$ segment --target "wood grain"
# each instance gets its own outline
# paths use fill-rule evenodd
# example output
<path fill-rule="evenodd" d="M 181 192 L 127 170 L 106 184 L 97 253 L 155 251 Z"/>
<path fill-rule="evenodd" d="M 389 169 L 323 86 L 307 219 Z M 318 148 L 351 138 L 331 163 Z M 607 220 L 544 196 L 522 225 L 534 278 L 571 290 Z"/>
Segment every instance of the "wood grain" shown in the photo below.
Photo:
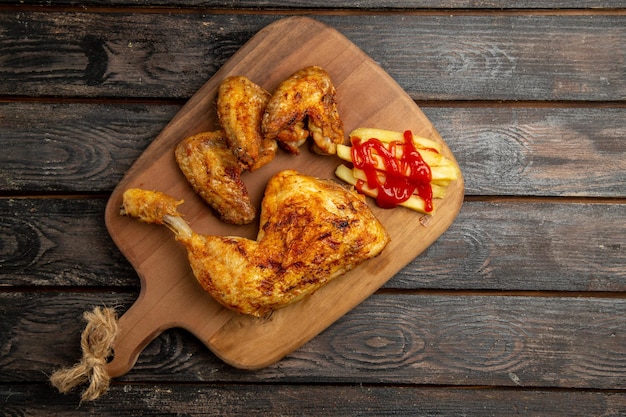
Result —
<path fill-rule="evenodd" d="M 390 289 L 502 290 L 511 291 L 624 291 L 626 287 L 624 263 L 626 208 L 620 204 L 578 203 L 466 202 L 451 228 L 423 253 L 395 275 L 384 287 Z M 4 286 L 63 287 L 83 286 L 139 289 L 139 280 L 135 272 L 110 239 L 103 223 L 105 199 L 88 200 L 59 198 L 55 199 L 0 199 L 0 264 L 0 280 Z"/>
<path fill-rule="evenodd" d="M 469 104 L 441 107 L 421 106 L 422 110 L 444 138 L 459 160 L 464 175 L 466 195 L 496 195 L 564 197 L 626 197 L 626 143 L 623 139 L 626 135 L 626 108 L 615 106 L 588 107 L 500 106 L 495 104 L 476 107 Z M 5 151 L 0 154 L 0 190 L 5 193 L 110 193 L 132 164 L 180 109 L 180 105 L 142 104 L 28 103 L 0 103 L 0 145 Z"/>
<path fill-rule="evenodd" d="M 329 9 L 338 12 L 345 11 L 398 10 L 403 11 L 424 9 L 428 12 L 438 9 L 444 10 L 449 9 L 490 9 L 494 8 L 499 10 L 516 9 L 549 9 L 558 8 L 588 11 L 590 9 L 598 10 L 619 8 L 624 4 L 619 0 L 587 0 L 583 1 L 561 0 L 557 2 L 550 0 L 519 0 L 503 2 L 494 0 L 477 2 L 465 0 L 449 0 L 445 1 L 427 0 L 410 0 L 387 2 L 382 5 L 379 1 L 371 0 L 355 2 L 348 0 L 335 1 L 331 0 L 318 0 L 314 1 L 298 0 L 265 0 L 261 1 L 249 0 L 238 0 L 237 7 L 250 9 L 255 12 L 266 10 L 271 11 L 276 9 L 281 10 L 286 8 L 304 11 L 324 11 Z M 197 0 L 83 0 L 78 3 L 85 6 L 95 6 L 106 7 L 112 5 L 117 6 L 142 7 L 161 6 L 183 8 L 195 8 L 202 7 L 214 9 L 224 8 L 230 10 L 234 7 L 232 1 Z M 74 7 L 78 2 L 70 0 L 54 1 L 55 6 L 69 5 Z M 40 0 L 21 0 L 20 5 L 40 5 Z M 11 3 L 10 1 L 4 0 L 0 3 Z"/>
<path fill-rule="evenodd" d="M 335 28 L 362 49 L 378 63 L 416 100 L 546 100 L 623 101 L 626 89 L 623 64 L 618 51 L 626 50 L 626 27 L 623 15 L 465 15 L 409 15 L 384 13 L 373 18 L 369 15 L 319 15 L 318 19 Z M 270 14 L 73 13 L 15 12 L 0 12 L 0 25 L 2 29 L 0 70 L 4 80 L 0 85 L 0 96 L 39 96 L 169 98 L 188 98 L 208 79 L 253 35 L 267 25 L 286 16 Z"/>
<path fill-rule="evenodd" d="M 409 289 L 421 288 L 446 289 L 557 291 L 625 291 L 626 287 L 626 269 L 624 265 L 626 242 L 626 207 L 622 204 L 501 203 L 466 203 L 455 223 L 440 239 L 394 277 L 386 287 Z"/>
<path fill-rule="evenodd" d="M 120 383 L 160 383 L 164 381 L 227 383 L 296 383 L 304 381 L 328 384 L 347 383 L 458 386 L 543 387 L 589 389 L 624 389 L 626 369 L 626 299 L 612 298 L 375 294 L 312 340 L 277 363 L 255 372 L 241 371 L 225 364 L 187 332 L 170 330 L 148 345 L 131 372 L 119 379 Z M 0 294 L 3 316 L 1 350 L 12 354 L 0 357 L 0 378 L 6 383 L 25 381 L 43 381 L 52 370 L 76 361 L 80 353 L 78 339 L 82 327 L 81 314 L 93 305 L 128 306 L 134 299 L 132 294 L 100 293 L 85 294 L 16 292 Z"/>
<path fill-rule="evenodd" d="M 174 115 L 179 107 L 174 105 L 167 106 L 139 104 L 121 104 L 117 105 L 49 103 L 0 103 L 0 145 L 4 150 L 0 155 L 0 191 L 19 193 L 94 193 L 111 192 L 135 160 Z"/>
<path fill-rule="evenodd" d="M 426 113 L 440 129 L 440 133 L 449 141 L 454 151 L 462 161 L 461 167 L 467 179 L 466 195 L 524 195 L 545 196 L 626 197 L 626 144 L 623 139 L 626 135 L 626 130 L 623 107 L 601 107 L 596 108 L 532 108 L 526 107 L 458 109 L 438 108 L 428 109 Z"/>
<path fill-rule="evenodd" d="M 353 415 L 377 417 L 391 415 L 429 416 L 442 415 L 475 417 L 494 416 L 503 417 L 525 415 L 557 416 L 568 415 L 602 416 L 623 413 L 626 409 L 626 401 L 620 393 L 536 390 L 518 391 L 489 388 L 451 389 L 444 391 L 425 387 L 392 387 L 365 385 L 338 385 L 332 386 L 271 384 L 263 386 L 199 384 L 195 386 L 163 383 L 141 385 L 127 384 L 114 386 L 109 395 L 90 405 L 77 408 L 78 395 L 60 396 L 47 387 L 35 385 L 20 385 L 9 388 L 0 386 L 0 396 L 8 399 L 4 409 L 10 416 L 81 416 L 104 415 L 114 412 L 118 415 L 169 415 L 206 416 L 247 415 L 252 412 L 262 415 L 296 416 L 307 415 L 323 415 L 328 417 Z"/>
<path fill-rule="evenodd" d="M 36 286 L 40 287 L 61 286 L 103 286 L 107 287 L 132 286 L 138 288 L 139 284 L 133 270 L 111 240 L 104 224 L 104 209 L 105 201 L 101 199 L 0 199 L 0 276 L 0 280 L 4 286 Z"/>
<path fill-rule="evenodd" d="M 0 414 L 21 415 L 330 415 L 500 416 L 517 415 L 626 415 L 624 355 L 624 237 L 626 184 L 624 167 L 625 27 L 623 0 L 557 0 L 469 1 L 465 0 L 331 1 L 120 0 L 0 1 L 0 359 Z M 255 373 L 228 367 L 189 332 L 171 328 L 146 347 L 133 371 L 113 383 L 111 391 L 96 402 L 79 404 L 79 394 L 59 395 L 46 380 L 52 370 L 78 360 L 82 313 L 97 305 L 117 306 L 123 313 L 137 300 L 140 280 L 107 235 L 102 224 L 105 200 L 123 175 L 191 95 L 256 32 L 269 23 L 291 14 L 309 14 L 336 28 L 383 66 L 422 108 L 462 164 L 468 198 L 452 227 L 374 295 L 324 332 L 276 364 Z"/>

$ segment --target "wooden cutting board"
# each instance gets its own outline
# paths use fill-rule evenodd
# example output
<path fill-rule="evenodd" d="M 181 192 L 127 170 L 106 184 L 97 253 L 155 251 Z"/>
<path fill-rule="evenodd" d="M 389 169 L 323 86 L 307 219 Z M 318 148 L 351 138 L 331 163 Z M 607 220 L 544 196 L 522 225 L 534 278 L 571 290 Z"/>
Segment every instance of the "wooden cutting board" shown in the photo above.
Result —
<path fill-rule="evenodd" d="M 114 358 L 106 368 L 111 377 L 123 375 L 131 369 L 143 348 L 164 330 L 179 326 L 191 332 L 225 362 L 239 368 L 256 369 L 272 364 L 314 337 L 370 295 L 429 246 L 450 226 L 460 209 L 463 199 L 463 179 L 459 178 L 450 185 L 448 195 L 437 207 L 434 216 L 425 216 L 404 208 L 386 210 L 378 208 L 372 200 L 368 202 L 391 236 L 391 242 L 379 257 L 368 261 L 322 288 L 306 299 L 274 312 L 267 318 L 256 318 L 235 313 L 221 306 L 202 290 L 192 274 L 183 248 L 165 227 L 144 224 L 119 214 L 122 193 L 131 186 L 161 191 L 186 201 L 179 209 L 196 231 L 205 234 L 246 236 L 255 239 L 259 223 L 243 226 L 234 226 L 221 223 L 194 193 L 177 167 L 173 151 L 179 141 L 193 134 L 218 129 L 215 109 L 216 91 L 221 80 L 230 75 L 243 75 L 272 92 L 283 79 L 305 66 L 319 65 L 328 71 L 337 89 L 338 108 L 347 133 L 358 127 L 373 127 L 400 131 L 411 129 L 415 134 L 442 142 L 446 157 L 455 159 L 435 129 L 414 102 L 391 77 L 363 52 L 337 31 L 317 21 L 303 17 L 293 17 L 278 21 L 264 28 L 248 42 L 196 93 L 138 159 L 114 191 L 106 207 L 105 219 L 108 230 L 114 241 L 136 270 L 141 280 L 141 291 L 137 300 L 119 320 L 120 334 L 114 345 Z M 301 154 L 296 156 L 280 151 L 274 161 L 259 170 L 243 175 L 253 201 L 259 207 L 267 181 L 273 174 L 287 168 L 324 178 L 335 178 L 334 170 L 342 162 L 334 156 L 320 156 L 310 153 L 303 145 Z"/>

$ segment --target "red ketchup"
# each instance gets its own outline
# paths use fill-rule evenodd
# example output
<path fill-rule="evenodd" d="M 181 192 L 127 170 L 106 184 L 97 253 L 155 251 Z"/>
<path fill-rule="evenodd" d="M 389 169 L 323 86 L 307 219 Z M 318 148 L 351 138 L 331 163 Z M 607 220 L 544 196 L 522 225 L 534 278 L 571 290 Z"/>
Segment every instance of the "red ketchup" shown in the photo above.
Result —
<path fill-rule="evenodd" d="M 381 208 L 392 208 L 405 201 L 414 193 L 424 200 L 426 212 L 432 212 L 432 188 L 430 183 L 432 178 L 430 168 L 424 161 L 414 145 L 412 132 L 407 130 L 404 134 L 404 140 L 388 143 L 389 151 L 379 139 L 371 138 L 364 141 L 359 138 L 352 138 L 351 156 L 355 167 L 364 171 L 367 181 L 358 180 L 356 186 L 360 192 L 366 183 L 369 188 L 378 190 L 376 201 Z M 385 167 L 384 181 L 375 168 L 376 162 L 375 155 L 381 158 Z M 402 147 L 402 157 L 398 160 L 394 156 L 397 147 Z"/>

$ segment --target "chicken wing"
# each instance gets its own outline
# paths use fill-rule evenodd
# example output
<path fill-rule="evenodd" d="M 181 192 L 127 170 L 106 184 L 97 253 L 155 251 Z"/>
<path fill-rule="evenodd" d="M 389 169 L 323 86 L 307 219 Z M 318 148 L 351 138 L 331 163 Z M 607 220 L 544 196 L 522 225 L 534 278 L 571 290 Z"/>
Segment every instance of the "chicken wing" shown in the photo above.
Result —
<path fill-rule="evenodd" d="M 320 67 L 312 66 L 301 69 L 283 81 L 278 87 L 268 102 L 262 122 L 262 130 L 266 138 L 275 139 L 285 147 L 289 152 L 297 154 L 299 146 L 303 144 L 310 135 L 313 139 L 313 152 L 329 155 L 336 153 L 336 145 L 344 142 L 343 124 L 338 113 L 336 99 L 336 91 L 328 73 Z"/>
<path fill-rule="evenodd" d="M 278 173 L 269 181 L 262 204 L 259 233 L 256 240 L 232 236 L 228 237 L 196 234 L 180 216 L 172 213 L 180 202 L 160 193 L 134 189 L 125 191 L 122 213 L 146 222 L 164 224 L 174 232 L 177 240 L 186 247 L 191 268 L 200 285 L 224 306 L 239 312 L 256 316 L 263 316 L 275 309 L 288 305 L 310 294 L 325 284 L 366 260 L 378 255 L 388 243 L 389 235 L 359 195 L 330 180 L 323 180 L 286 170 Z"/>
<path fill-rule="evenodd" d="M 256 214 L 255 209 L 250 200 L 247 189 L 241 178 L 242 169 L 228 145 L 227 140 L 223 131 L 201 133 L 185 139 L 178 144 L 175 150 L 175 157 L 179 167 L 196 193 L 200 195 L 215 211 L 224 222 L 235 224 L 246 224 L 252 222 Z"/>
<path fill-rule="evenodd" d="M 217 113 L 220 124 L 224 130 L 230 146 L 244 168 L 253 171 L 270 162 L 275 155 L 278 146 L 274 139 L 265 139 L 261 131 L 261 121 L 271 94 L 244 76 L 232 76 L 224 79 L 218 88 Z"/>

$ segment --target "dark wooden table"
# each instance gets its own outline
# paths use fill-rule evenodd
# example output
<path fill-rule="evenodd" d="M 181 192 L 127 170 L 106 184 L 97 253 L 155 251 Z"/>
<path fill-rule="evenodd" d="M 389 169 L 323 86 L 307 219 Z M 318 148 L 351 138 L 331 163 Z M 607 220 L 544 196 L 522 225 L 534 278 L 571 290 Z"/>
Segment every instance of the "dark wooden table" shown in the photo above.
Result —
<path fill-rule="evenodd" d="M 410 1 L 240 1 L 82 0 L 39 1 L 1 1 L 0 7 L 0 414 L 5 415 L 361 415 L 496 416 L 519 415 L 626 415 L 626 4 L 620 0 Z M 82 313 L 96 306 L 114 306 L 123 312 L 137 299 L 139 278 L 108 236 L 102 217 L 108 196 L 129 167 L 194 92 L 247 40 L 271 22 L 295 14 L 308 15 L 337 29 L 379 63 L 415 99 L 453 151 L 466 179 L 465 203 L 454 224 L 436 243 L 389 281 L 383 288 L 310 342 L 276 364 L 258 371 L 241 371 L 224 364 L 190 334 L 181 330 L 168 330 L 148 346 L 131 372 L 113 381 L 110 391 L 96 401 L 79 404 L 79 390 L 62 396 L 47 381 L 52 372 L 79 360 Z"/>

